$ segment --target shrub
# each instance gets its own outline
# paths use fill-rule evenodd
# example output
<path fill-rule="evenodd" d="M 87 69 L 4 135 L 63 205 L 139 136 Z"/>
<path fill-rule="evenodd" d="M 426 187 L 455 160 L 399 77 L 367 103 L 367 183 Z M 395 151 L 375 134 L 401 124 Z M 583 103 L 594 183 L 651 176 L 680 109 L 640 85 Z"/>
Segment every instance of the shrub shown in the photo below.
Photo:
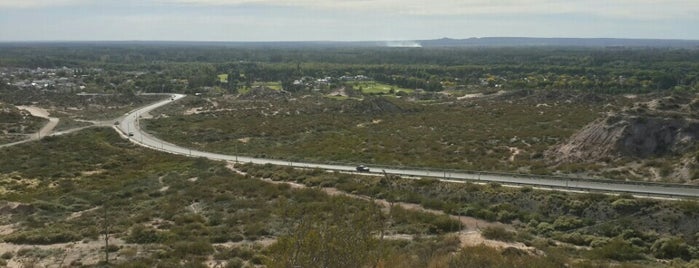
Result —
<path fill-rule="evenodd" d="M 623 199 L 618 199 L 613 202 L 611 204 L 613 208 L 621 212 L 632 212 L 637 211 L 640 207 L 639 208 L 639 203 L 638 201 L 634 199 L 630 199 L 622 198 Z"/>
<path fill-rule="evenodd" d="M 577 228 L 583 226 L 583 221 L 580 219 L 576 217 L 572 216 L 561 216 L 556 219 L 553 224 L 554 229 L 559 230 L 569 230 Z"/>
<path fill-rule="evenodd" d="M 542 234 L 547 234 L 553 231 L 554 231 L 554 226 L 547 222 L 542 222 L 538 224 L 536 228 L 537 233 Z"/>
<path fill-rule="evenodd" d="M 604 245 L 600 247 L 594 248 L 590 251 L 590 255 L 595 258 L 600 258 L 611 259 L 619 261 L 624 261 L 640 259 L 642 256 L 637 248 L 633 246 L 628 242 L 620 238 L 614 238 Z"/>
<path fill-rule="evenodd" d="M 482 234 L 485 238 L 494 240 L 505 241 L 509 242 L 514 240 L 515 236 L 515 233 L 507 230 L 502 226 L 496 225 L 498 226 L 491 226 L 487 227 L 482 230 Z"/>
<path fill-rule="evenodd" d="M 244 263 L 245 262 L 241 259 L 237 257 L 230 259 L 226 264 L 225 268 L 239 268 L 243 267 Z"/>
<path fill-rule="evenodd" d="M 175 242 L 172 246 L 174 250 L 175 255 L 180 258 L 183 258 L 188 255 L 205 255 L 210 254 L 214 251 L 213 247 L 209 242 L 202 240 L 198 240 L 196 241 L 181 241 Z"/>
<path fill-rule="evenodd" d="M 680 258 L 686 260 L 690 260 L 691 256 L 688 245 L 679 237 L 668 237 L 657 240 L 652 246 L 651 250 L 654 256 L 658 258 L 665 259 L 669 259 Z"/>
<path fill-rule="evenodd" d="M 152 243 L 158 243 L 163 241 L 163 237 L 157 230 L 141 225 L 135 225 L 132 229 L 128 236 L 125 238 L 126 242 L 131 243 L 143 244 Z"/>
<path fill-rule="evenodd" d="M 439 234 L 447 232 L 457 231 L 462 227 L 459 221 L 443 215 L 435 216 L 435 217 L 431 218 L 430 223 L 429 229 L 428 231 L 433 234 Z"/>
<path fill-rule="evenodd" d="M 6 251 L 8 252 L 4 252 L 1 256 L 0 254 L 0 258 L 8 260 L 13 258 L 14 254 L 14 253 L 10 251 Z"/>
<path fill-rule="evenodd" d="M 549 257 L 532 256 L 520 250 L 513 248 L 507 248 L 501 251 L 500 250 L 483 245 L 478 246 L 462 248 L 457 254 L 450 257 L 447 265 L 436 265 L 433 267 L 535 267 L 539 268 L 554 267 L 567 267 L 564 262 L 555 258 Z"/>
<path fill-rule="evenodd" d="M 263 256 L 265 255 L 255 254 L 250 260 L 251 263 L 257 265 L 261 265 L 266 262 L 268 261 L 267 257 Z"/>
<path fill-rule="evenodd" d="M 18 244 L 33 244 L 44 245 L 77 241 L 81 239 L 77 234 L 71 231 L 60 229 L 37 229 L 32 231 L 18 232 L 7 236 L 3 239 L 7 242 Z"/>
<path fill-rule="evenodd" d="M 589 246 L 592 241 L 593 241 L 594 237 L 595 236 L 584 235 L 577 232 L 572 232 L 574 233 L 568 233 L 558 234 L 555 239 L 565 242 L 580 246 Z"/>

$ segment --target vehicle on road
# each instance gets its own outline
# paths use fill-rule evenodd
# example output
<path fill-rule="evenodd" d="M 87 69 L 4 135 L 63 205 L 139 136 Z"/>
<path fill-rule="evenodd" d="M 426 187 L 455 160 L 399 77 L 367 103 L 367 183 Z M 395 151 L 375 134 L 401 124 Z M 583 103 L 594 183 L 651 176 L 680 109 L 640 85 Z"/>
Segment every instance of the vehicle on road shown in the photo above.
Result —
<path fill-rule="evenodd" d="M 369 167 L 367 167 L 363 165 L 360 165 L 356 167 L 356 170 L 359 172 L 368 172 L 370 171 Z"/>
<path fill-rule="evenodd" d="M 128 135 L 130 137 L 134 136 L 134 133 L 133 132 L 129 132 Z"/>

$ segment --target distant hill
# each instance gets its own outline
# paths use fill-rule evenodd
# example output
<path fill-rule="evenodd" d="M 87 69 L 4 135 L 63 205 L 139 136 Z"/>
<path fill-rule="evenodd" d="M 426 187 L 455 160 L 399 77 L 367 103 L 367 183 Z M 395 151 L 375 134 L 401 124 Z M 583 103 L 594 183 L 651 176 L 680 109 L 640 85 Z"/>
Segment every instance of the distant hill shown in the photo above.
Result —
<path fill-rule="evenodd" d="M 521 37 L 483 37 L 481 38 L 453 39 L 448 38 L 425 40 L 368 41 L 259 41 L 245 42 L 237 41 L 233 42 L 221 41 L 53 41 L 31 42 L 0 42 L 0 47 L 27 46 L 65 46 L 69 47 L 80 46 L 151 46 L 190 47 L 197 46 L 220 47 L 252 47 L 275 48 L 322 48 L 345 47 L 595 47 L 599 48 L 630 47 L 677 48 L 699 48 L 699 40 L 659 39 L 628 39 L 606 38 L 543 38 Z"/>
<path fill-rule="evenodd" d="M 685 48 L 699 48 L 699 40 L 684 40 L 662 39 L 627 39 L 605 38 L 541 38 L 519 37 L 484 37 L 482 38 L 454 39 L 447 38 L 416 41 L 423 47 L 510 47 L 515 46 L 519 47 L 526 46 L 563 46 L 568 47 L 572 46 L 579 47 L 662 47 Z"/>

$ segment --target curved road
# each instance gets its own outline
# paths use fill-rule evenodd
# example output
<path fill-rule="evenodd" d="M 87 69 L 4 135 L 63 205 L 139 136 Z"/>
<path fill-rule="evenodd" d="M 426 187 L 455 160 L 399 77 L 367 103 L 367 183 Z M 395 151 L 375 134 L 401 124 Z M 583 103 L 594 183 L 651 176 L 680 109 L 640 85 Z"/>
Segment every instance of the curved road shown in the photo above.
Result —
<path fill-rule="evenodd" d="M 682 197 L 699 197 L 699 186 L 672 184 L 646 183 L 627 183 L 619 181 L 537 177 L 528 175 L 468 173 L 453 171 L 417 170 L 389 168 L 384 168 L 385 173 L 397 175 L 420 177 L 432 177 L 445 180 L 494 182 L 512 185 L 527 185 L 537 187 L 578 191 L 586 191 L 628 193 L 640 196 L 665 197 L 677 198 Z M 278 160 L 229 155 L 200 151 L 183 147 L 166 142 L 144 132 L 139 125 L 139 119 L 155 109 L 185 97 L 181 94 L 173 94 L 171 98 L 140 108 L 128 113 L 119 119 L 120 124 L 114 127 L 125 136 L 140 145 L 167 152 L 195 157 L 204 157 L 209 159 L 252 163 L 257 164 L 268 164 L 288 166 L 303 168 L 317 168 L 327 170 L 349 172 L 355 172 L 355 166 L 319 164 Z M 374 170 L 370 173 L 381 174 Z"/>

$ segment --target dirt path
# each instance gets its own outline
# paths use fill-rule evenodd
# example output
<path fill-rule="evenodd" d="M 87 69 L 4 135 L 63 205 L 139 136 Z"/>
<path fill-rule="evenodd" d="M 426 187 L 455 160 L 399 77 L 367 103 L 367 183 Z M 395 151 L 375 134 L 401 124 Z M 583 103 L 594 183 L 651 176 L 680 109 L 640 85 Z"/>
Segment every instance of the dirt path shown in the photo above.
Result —
<path fill-rule="evenodd" d="M 30 139 L 39 139 L 46 136 L 50 135 L 53 131 L 53 129 L 57 126 L 59 122 L 59 118 L 52 117 L 48 116 L 51 114 L 47 110 L 39 107 L 33 106 L 17 106 L 17 108 L 28 111 L 32 116 L 44 118 L 50 120 L 45 126 L 41 128 L 39 132 L 30 135 Z"/>
<path fill-rule="evenodd" d="M 510 161 L 508 162 L 513 162 L 515 161 L 515 157 L 521 153 L 522 151 L 522 150 L 516 147 L 508 147 L 508 150 L 509 148 L 511 154 L 508 160 Z"/>

